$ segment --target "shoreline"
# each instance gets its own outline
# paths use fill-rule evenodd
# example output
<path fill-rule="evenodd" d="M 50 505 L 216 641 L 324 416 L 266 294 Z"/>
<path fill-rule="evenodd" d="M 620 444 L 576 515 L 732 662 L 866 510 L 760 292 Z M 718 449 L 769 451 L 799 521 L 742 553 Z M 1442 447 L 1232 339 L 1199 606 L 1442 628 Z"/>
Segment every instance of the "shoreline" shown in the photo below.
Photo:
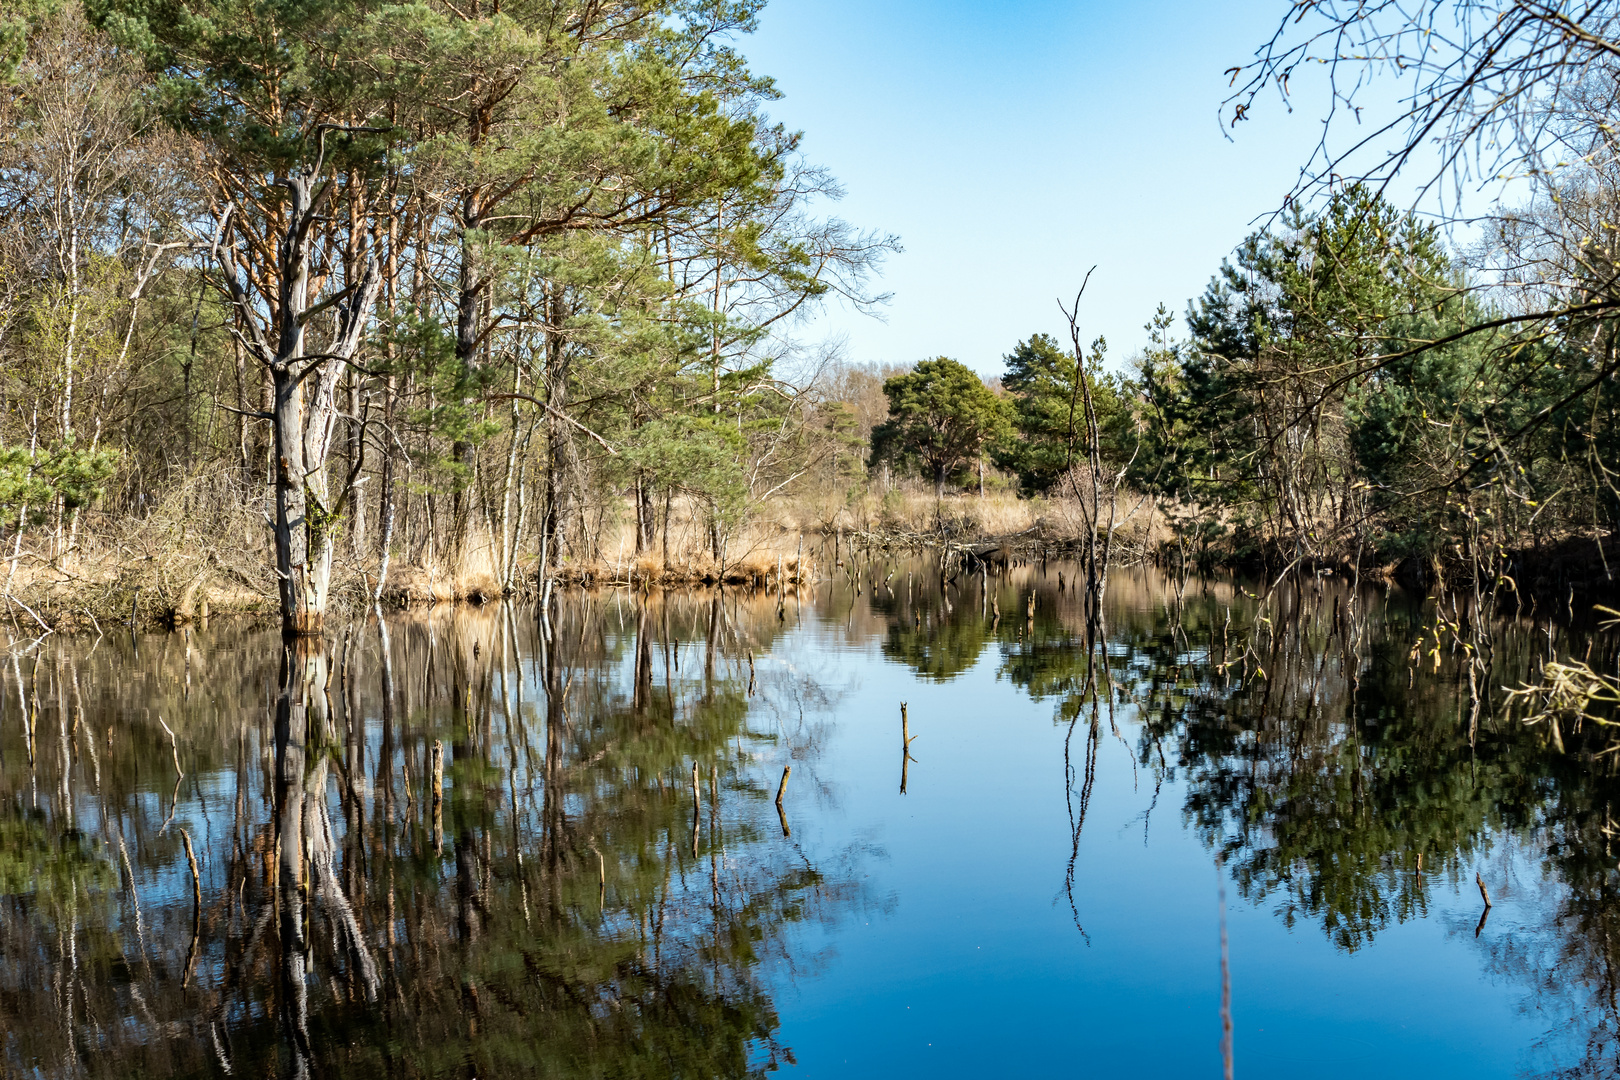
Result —
<path fill-rule="evenodd" d="M 814 586 L 845 572 L 847 565 L 899 554 L 939 557 L 970 572 L 1052 561 L 1084 561 L 1083 537 L 1050 533 L 1039 524 L 1013 534 L 989 535 L 962 530 L 844 529 L 790 534 L 792 554 L 762 543 L 736 560 L 688 559 L 668 565 L 654 557 L 559 565 L 550 574 L 549 588 L 624 588 L 637 590 L 722 587 L 758 591 L 788 591 Z M 194 568 L 187 581 L 169 580 L 163 568 L 142 560 L 123 564 L 20 575 L 4 604 L 16 632 L 103 629 L 107 626 L 175 627 L 214 616 L 276 617 L 277 597 L 237 569 Z M 1417 594 L 1470 592 L 1470 567 L 1460 559 L 1378 564 L 1365 553 L 1326 553 L 1301 559 L 1277 541 L 1239 552 L 1224 546 L 1195 552 L 1161 539 L 1158 543 L 1118 546 L 1111 570 L 1142 566 L 1188 576 L 1232 575 L 1267 580 L 1295 575 L 1361 580 Z M 1620 539 L 1570 538 L 1554 543 L 1503 552 L 1497 598 L 1501 611 L 1552 612 L 1571 621 L 1593 605 L 1620 597 Z M 520 562 L 515 587 L 506 590 L 488 573 L 455 574 L 421 566 L 394 566 L 379 597 L 373 575 L 347 565 L 331 588 L 331 613 L 338 618 L 376 605 L 393 610 L 448 603 L 484 604 L 503 599 L 538 601 L 548 588 L 535 581 L 536 560 Z"/>

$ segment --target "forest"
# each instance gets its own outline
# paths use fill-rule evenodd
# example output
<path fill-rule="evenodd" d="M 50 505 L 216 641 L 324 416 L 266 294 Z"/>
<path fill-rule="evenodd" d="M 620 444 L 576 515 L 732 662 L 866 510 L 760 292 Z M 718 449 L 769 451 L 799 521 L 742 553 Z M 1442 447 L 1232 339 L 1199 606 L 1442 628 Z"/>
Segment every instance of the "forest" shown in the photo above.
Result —
<path fill-rule="evenodd" d="M 833 302 L 881 312 L 881 270 L 900 238 L 825 214 L 842 189 L 767 112 L 778 91 L 737 49 L 760 13 L 756 0 L 643 0 L 583 5 L 531 0 L 494 7 L 317 2 L 28 0 L 0 20 L 0 503 L 9 617 L 43 625 L 114 617 L 188 619 L 211 610 L 276 610 L 289 633 L 318 632 L 330 605 L 544 593 L 556 582 L 793 581 L 812 575 L 806 541 L 852 533 L 887 541 L 1069 544 L 1094 565 L 1133 560 L 1390 574 L 1424 587 L 1449 581 L 1559 592 L 1607 584 L 1620 508 L 1615 263 L 1616 85 L 1609 53 L 1532 21 L 1460 41 L 1484 66 L 1435 69 L 1433 94 L 1413 97 L 1410 139 L 1357 173 L 1324 158 L 1282 209 L 1241 242 L 1179 319 L 1143 304 L 1150 345 L 1117 362 L 1087 333 L 1083 284 L 1062 339 L 1040 331 L 1010 345 L 998 377 L 983 356 L 858 365 L 800 335 L 806 317 Z M 1402 206 L 1388 180 L 1435 131 L 1453 181 L 1480 168 L 1479 141 L 1494 132 L 1532 179 L 1465 233 Z M 1413 28 L 1350 12 L 1297 43 L 1280 37 L 1234 74 L 1233 125 L 1320 46 L 1359 35 L 1397 57 Z"/>

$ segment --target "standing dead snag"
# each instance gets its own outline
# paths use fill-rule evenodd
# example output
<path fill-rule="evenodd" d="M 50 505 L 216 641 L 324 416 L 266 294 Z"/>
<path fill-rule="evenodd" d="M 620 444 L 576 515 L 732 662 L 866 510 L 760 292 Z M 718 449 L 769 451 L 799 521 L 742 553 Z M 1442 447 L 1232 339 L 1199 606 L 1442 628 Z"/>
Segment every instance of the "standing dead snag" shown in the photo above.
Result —
<path fill-rule="evenodd" d="M 1085 289 L 1094 270 L 1094 265 L 1087 273 L 1071 307 L 1059 306 L 1069 325 L 1075 368 L 1068 409 L 1064 473 L 1079 504 L 1086 531 L 1085 546 L 1087 624 L 1093 629 L 1100 625 L 1101 609 L 1111 558 L 1112 541 L 1118 526 L 1116 493 L 1128 466 L 1122 468 L 1108 480 L 1109 512 L 1100 552 L 1097 537 L 1101 516 L 1101 500 L 1105 491 L 1100 428 L 1079 328 L 1078 309 Z M 1088 507 L 1075 473 L 1076 440 L 1083 437 L 1091 490 L 1091 501 Z M 1076 426 L 1076 407 L 1081 408 L 1080 431 Z"/>

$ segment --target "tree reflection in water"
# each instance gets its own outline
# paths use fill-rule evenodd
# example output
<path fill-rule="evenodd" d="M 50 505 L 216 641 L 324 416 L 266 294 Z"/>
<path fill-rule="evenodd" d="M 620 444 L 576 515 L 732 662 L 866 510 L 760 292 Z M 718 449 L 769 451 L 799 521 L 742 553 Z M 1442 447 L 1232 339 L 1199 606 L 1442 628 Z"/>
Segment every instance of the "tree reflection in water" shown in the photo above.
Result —
<path fill-rule="evenodd" d="M 1435 627 L 1442 616 L 1466 629 L 1467 611 L 1441 616 L 1433 602 L 1306 577 L 1283 583 L 1261 604 L 1258 587 L 1222 580 L 1176 582 L 1151 572 L 1121 573 L 1110 581 L 1102 644 L 1089 641 L 1082 595 L 1059 587 L 1056 563 L 989 572 L 990 610 L 1021 613 L 1035 593 L 1034 619 L 996 619 L 979 600 L 979 576 L 917 572 L 913 589 L 872 599 L 887 621 L 884 652 L 932 680 L 952 679 L 995 649 L 1001 677 L 1055 707 L 1055 721 L 1066 726 L 1072 849 L 1065 882 L 1077 927 L 1086 914 L 1074 891 L 1076 861 L 1084 858 L 1083 829 L 1102 743 L 1135 731 L 1124 766 L 1152 775 L 1145 829 L 1166 781 L 1183 784 L 1185 819 L 1217 853 L 1243 898 L 1271 908 L 1287 925 L 1314 924 L 1343 951 L 1361 949 L 1392 924 L 1428 915 L 1437 895 L 1470 894 L 1479 870 L 1531 918 L 1477 938 L 1488 969 L 1526 988 L 1525 1008 L 1553 1019 L 1542 1053 L 1561 1075 L 1620 1075 L 1620 822 L 1620 762 L 1611 728 L 1528 726 L 1505 715 L 1500 687 L 1530 680 L 1551 655 L 1586 656 L 1597 670 L 1620 670 L 1620 641 L 1525 617 L 1495 620 L 1490 694 L 1476 715 L 1469 694 L 1467 657 L 1456 636 Z M 1456 933 L 1474 935 L 1472 917 Z"/>
<path fill-rule="evenodd" d="M 147 1075 L 755 1075 L 786 1059 L 765 969 L 785 959 L 784 928 L 803 919 L 834 920 L 860 900 L 857 848 L 816 863 L 779 833 L 771 786 L 754 759 L 814 761 L 815 721 L 756 729 L 757 718 L 825 707 L 827 691 L 802 674 L 752 670 L 781 630 L 773 597 L 574 595 L 557 604 L 549 643 L 532 615 L 505 608 L 364 620 L 332 640 L 281 646 L 271 634 L 220 626 L 159 637 L 17 642 L 7 678 L 0 752 L 0 1072 L 46 1076 Z M 202 902 L 194 943 L 191 876 L 180 829 L 196 840 Z M 443 804 L 433 800 L 434 744 L 443 744 Z"/>

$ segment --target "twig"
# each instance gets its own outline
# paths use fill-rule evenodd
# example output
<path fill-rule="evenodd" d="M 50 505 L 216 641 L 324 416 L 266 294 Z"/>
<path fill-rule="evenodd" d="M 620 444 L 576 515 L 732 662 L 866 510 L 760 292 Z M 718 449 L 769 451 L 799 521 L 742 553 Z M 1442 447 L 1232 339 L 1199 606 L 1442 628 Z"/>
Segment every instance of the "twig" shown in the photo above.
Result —
<path fill-rule="evenodd" d="M 4 598 L 20 607 L 32 617 L 37 622 L 47 635 L 53 632 L 53 628 L 48 625 L 36 612 L 19 598 L 7 592 Z"/>

